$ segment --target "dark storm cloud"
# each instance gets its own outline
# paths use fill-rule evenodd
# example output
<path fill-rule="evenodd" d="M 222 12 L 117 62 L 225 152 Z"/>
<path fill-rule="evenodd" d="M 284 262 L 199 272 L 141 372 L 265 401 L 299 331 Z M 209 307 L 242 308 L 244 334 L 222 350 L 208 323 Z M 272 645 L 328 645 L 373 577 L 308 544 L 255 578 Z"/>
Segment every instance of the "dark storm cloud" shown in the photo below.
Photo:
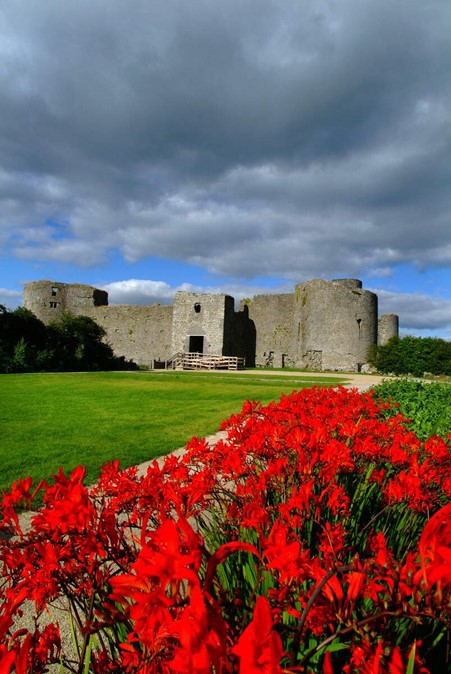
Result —
<path fill-rule="evenodd" d="M 314 276 L 357 276 L 408 261 L 425 268 L 451 265 L 450 160 L 449 4 L 441 0 L 347 0 L 337 4 L 322 0 L 227 0 L 222 3 L 174 0 L 118 2 L 109 0 L 34 3 L 18 0 L 3 3 L 0 13 L 0 206 L 0 245 L 22 259 L 71 261 L 88 266 L 106 260 L 109 252 L 118 247 L 129 262 L 153 255 L 197 263 L 216 273 L 243 278 L 266 275 L 298 280 Z"/>

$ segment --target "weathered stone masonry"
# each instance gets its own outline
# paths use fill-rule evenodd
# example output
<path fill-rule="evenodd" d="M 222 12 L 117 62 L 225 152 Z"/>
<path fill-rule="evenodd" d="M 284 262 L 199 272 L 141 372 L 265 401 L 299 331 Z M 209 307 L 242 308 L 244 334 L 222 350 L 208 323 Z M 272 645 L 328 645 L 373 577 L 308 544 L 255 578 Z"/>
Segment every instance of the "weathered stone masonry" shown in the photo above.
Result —
<path fill-rule="evenodd" d="M 383 344 L 398 333 L 398 317 L 391 313 L 378 318 L 376 294 L 362 288 L 361 281 L 354 279 L 313 280 L 297 285 L 293 293 L 260 295 L 240 303 L 239 310 L 235 311 L 233 298 L 224 294 L 176 292 L 173 306 L 108 306 L 108 293 L 86 285 L 39 281 L 25 284 L 23 304 L 45 323 L 57 320 L 66 312 L 90 316 L 105 329 L 107 340 L 117 355 L 134 360 L 137 364 L 151 366 L 168 359 L 177 352 L 193 351 L 208 354 L 245 357 L 248 366 L 295 367 L 327 371 L 360 371 L 365 364 L 369 347 L 377 343 Z"/>

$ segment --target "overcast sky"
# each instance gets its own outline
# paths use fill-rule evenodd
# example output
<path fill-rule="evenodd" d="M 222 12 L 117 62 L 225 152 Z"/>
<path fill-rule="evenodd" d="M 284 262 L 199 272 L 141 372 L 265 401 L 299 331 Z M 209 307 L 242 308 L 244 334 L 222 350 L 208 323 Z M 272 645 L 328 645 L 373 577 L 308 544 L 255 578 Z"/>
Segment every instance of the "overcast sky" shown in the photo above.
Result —
<path fill-rule="evenodd" d="M 381 311 L 398 312 L 403 332 L 451 337 L 451 3 L 447 0 L 152 0 L 0 1 L 0 302 L 12 307 L 21 302 L 22 282 L 41 279 L 87 283 L 108 289 L 111 303 L 169 302 L 178 288 L 226 291 L 238 298 L 258 292 L 291 291 L 295 283 L 312 278 L 357 277 L 379 294 Z"/>

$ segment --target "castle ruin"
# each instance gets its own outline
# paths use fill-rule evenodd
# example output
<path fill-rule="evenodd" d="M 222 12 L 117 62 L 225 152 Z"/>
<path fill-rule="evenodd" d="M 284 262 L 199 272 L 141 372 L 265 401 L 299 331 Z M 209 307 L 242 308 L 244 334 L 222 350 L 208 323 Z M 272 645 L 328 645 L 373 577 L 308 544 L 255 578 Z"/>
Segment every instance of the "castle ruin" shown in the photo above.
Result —
<path fill-rule="evenodd" d="M 378 319 L 377 295 L 362 288 L 361 280 L 353 279 L 320 280 L 316 279 L 296 285 L 293 293 L 260 295 L 241 301 L 237 311 L 230 295 L 183 292 L 175 292 L 173 305 L 109 306 L 107 292 L 84 284 L 68 284 L 44 280 L 24 284 L 23 305 L 45 323 L 58 321 L 65 312 L 92 317 L 106 331 L 106 339 L 116 355 L 146 366 L 154 367 L 162 365 L 178 352 L 195 352 L 208 355 L 234 356 L 244 358 L 247 366 L 291 367 L 321 371 L 358 372 L 365 366 L 369 348 L 375 344 L 385 344 L 391 337 L 398 336 L 398 316 L 388 313 Z"/>

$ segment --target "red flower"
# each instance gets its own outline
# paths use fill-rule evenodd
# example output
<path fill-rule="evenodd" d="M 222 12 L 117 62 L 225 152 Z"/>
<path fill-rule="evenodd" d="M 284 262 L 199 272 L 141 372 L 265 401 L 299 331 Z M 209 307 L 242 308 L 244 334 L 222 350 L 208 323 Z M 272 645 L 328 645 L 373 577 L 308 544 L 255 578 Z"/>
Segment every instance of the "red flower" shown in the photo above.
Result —
<path fill-rule="evenodd" d="M 169 668 L 178 674 L 209 674 L 213 671 L 220 673 L 224 658 L 226 645 L 215 630 L 209 625 L 208 614 L 204 599 L 200 588 L 195 587 L 191 593 L 189 605 L 184 609 L 180 618 L 173 626 L 172 633 L 178 637 L 179 644 L 175 649 L 174 658 L 168 664 Z"/>
<path fill-rule="evenodd" d="M 451 587 L 451 502 L 433 515 L 424 528 L 420 538 L 419 547 L 423 577 L 429 588 L 436 584 L 439 596 L 440 598 L 444 589 Z"/>
<path fill-rule="evenodd" d="M 239 674 L 278 674 L 283 672 L 280 663 L 283 653 L 283 646 L 279 635 L 272 629 L 271 612 L 266 598 L 259 596 L 256 601 L 253 619 L 243 633 L 232 651 L 239 659 Z"/>

